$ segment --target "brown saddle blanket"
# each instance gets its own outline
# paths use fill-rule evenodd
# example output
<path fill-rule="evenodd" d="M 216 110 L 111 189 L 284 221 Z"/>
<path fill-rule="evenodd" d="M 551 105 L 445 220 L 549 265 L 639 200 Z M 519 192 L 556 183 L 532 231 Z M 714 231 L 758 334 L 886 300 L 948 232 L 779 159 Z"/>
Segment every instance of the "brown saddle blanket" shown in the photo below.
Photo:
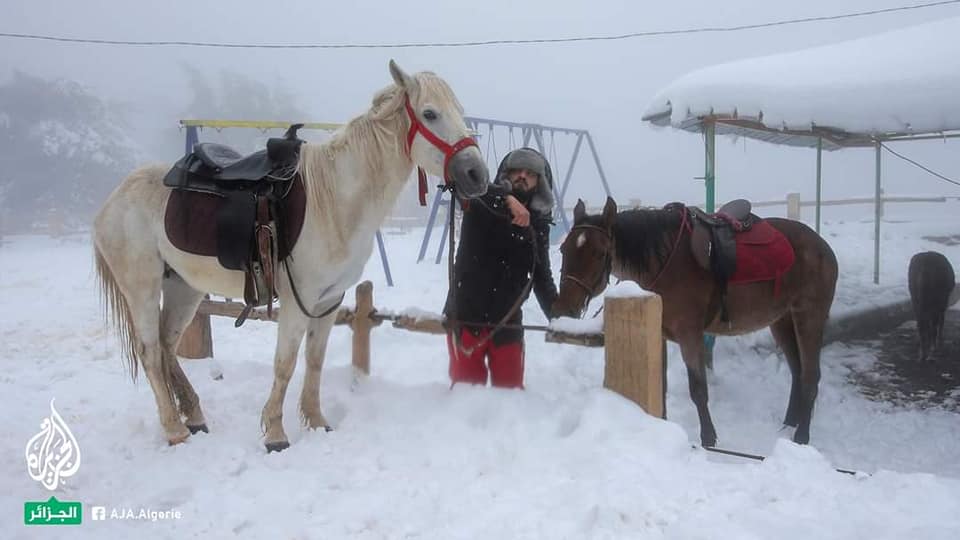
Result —
<path fill-rule="evenodd" d="M 253 240 L 254 217 L 239 216 L 237 230 L 218 227 L 218 217 L 229 202 L 228 196 L 202 192 L 173 189 L 169 194 L 164 219 L 165 232 L 172 245 L 183 251 L 197 255 L 219 257 L 223 263 L 223 251 L 236 249 L 226 244 L 236 244 L 238 239 L 245 256 L 250 251 Z M 287 257 L 298 239 L 303 224 L 306 204 L 306 196 L 300 176 L 293 180 L 289 193 L 277 204 L 279 222 L 277 226 L 278 246 L 278 261 Z M 251 212 L 255 211 L 255 207 L 251 205 Z M 235 265 L 225 264 L 228 268 Z"/>

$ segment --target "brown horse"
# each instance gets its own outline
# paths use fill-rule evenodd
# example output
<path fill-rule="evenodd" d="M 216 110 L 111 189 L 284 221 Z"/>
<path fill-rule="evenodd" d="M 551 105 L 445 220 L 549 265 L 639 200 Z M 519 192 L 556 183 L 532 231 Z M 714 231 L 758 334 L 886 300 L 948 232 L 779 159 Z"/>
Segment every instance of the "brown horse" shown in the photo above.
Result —
<path fill-rule="evenodd" d="M 679 204 L 660 210 L 635 209 L 618 213 L 616 203 L 609 197 L 601 215 L 586 215 L 584 203 L 579 201 L 574 210 L 574 225 L 560 248 L 563 256 L 559 297 L 553 307 L 553 316 L 582 316 L 589 299 L 603 293 L 611 274 L 619 279 L 636 281 L 643 288 L 659 294 L 663 300 L 662 327 L 666 338 L 679 344 L 687 368 L 690 395 L 698 411 L 702 446 L 715 446 L 716 432 L 707 406 L 708 392 L 704 359 L 704 334 L 723 335 L 741 335 L 769 326 L 791 369 L 792 385 L 784 423 L 795 428 L 794 441 L 803 444 L 809 442 L 809 429 L 820 376 L 820 352 L 824 328 L 833 299 L 838 272 L 837 260 L 831 248 L 818 234 L 800 222 L 771 218 L 766 221 L 786 237 L 793 249 L 795 260 L 791 267 L 775 282 L 730 283 L 721 302 L 722 290 L 714 276 L 697 263 L 691 239 L 690 210 Z M 726 321 L 721 316 L 721 303 L 726 309 Z"/>

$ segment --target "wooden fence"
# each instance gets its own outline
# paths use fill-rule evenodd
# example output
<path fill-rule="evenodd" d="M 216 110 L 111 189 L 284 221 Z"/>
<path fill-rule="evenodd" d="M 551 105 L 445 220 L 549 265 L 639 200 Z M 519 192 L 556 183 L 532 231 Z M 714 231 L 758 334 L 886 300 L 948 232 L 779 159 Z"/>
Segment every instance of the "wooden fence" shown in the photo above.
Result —
<path fill-rule="evenodd" d="M 637 297 L 606 297 L 604 305 L 604 324 L 602 333 L 568 333 L 546 329 L 544 337 L 547 342 L 589 347 L 603 347 L 605 351 L 604 387 L 613 391 L 640 405 L 647 413 L 665 419 L 666 349 L 661 329 L 662 300 L 657 294 Z M 371 371 L 371 330 L 389 321 L 394 329 L 445 336 L 446 330 L 439 315 L 394 313 L 374 308 L 372 282 L 364 281 L 355 288 L 356 302 L 354 308 L 341 307 L 336 314 L 335 324 L 349 327 L 352 331 L 352 364 L 358 377 L 369 375 Z M 245 305 L 238 302 L 205 299 L 201 304 L 196 317 L 182 338 L 178 354 L 186 358 L 204 358 L 213 356 L 213 342 L 209 316 L 237 317 Z M 248 316 L 248 320 L 277 321 L 277 309 L 270 317 L 263 309 L 253 309 Z"/>

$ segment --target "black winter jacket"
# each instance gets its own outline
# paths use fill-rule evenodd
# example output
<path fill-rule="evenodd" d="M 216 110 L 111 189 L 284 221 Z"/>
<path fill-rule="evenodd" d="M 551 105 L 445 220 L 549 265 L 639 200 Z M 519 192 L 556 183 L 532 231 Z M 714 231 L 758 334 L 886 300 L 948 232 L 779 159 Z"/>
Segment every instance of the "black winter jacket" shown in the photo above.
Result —
<path fill-rule="evenodd" d="M 506 189 L 494 184 L 480 200 L 472 201 L 463 215 L 460 240 L 454 264 L 454 288 L 448 292 L 444 313 L 448 320 L 496 324 L 506 315 L 526 286 L 532 272 L 533 278 L 532 289 L 544 313 L 548 316 L 558 293 L 551 271 L 549 253 L 550 214 L 530 209 L 531 225 L 527 229 L 513 225 L 505 201 Z M 493 342 L 499 344 L 520 341 L 523 337 L 523 330 L 503 328 L 494 335 Z M 514 325 L 522 323 L 522 310 L 518 309 L 509 322 Z M 480 329 L 464 325 L 475 332 Z"/>

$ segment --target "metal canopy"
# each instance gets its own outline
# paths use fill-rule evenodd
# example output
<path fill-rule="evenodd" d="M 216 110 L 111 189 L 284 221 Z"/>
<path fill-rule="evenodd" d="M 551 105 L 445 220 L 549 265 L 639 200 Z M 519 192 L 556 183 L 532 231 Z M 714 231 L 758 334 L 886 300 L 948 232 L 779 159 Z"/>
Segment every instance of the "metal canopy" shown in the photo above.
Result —
<path fill-rule="evenodd" d="M 823 150 L 832 151 L 848 148 L 872 148 L 878 141 L 883 142 L 956 138 L 960 136 L 960 128 L 943 131 L 925 131 L 906 133 L 853 133 L 839 129 L 812 125 L 808 130 L 770 128 L 762 123 L 762 118 L 739 117 L 727 115 L 709 115 L 688 118 L 679 125 L 672 126 L 687 131 L 698 133 L 704 132 L 704 124 L 714 123 L 717 135 L 740 136 L 780 145 L 800 147 L 816 148 L 821 140 Z M 671 110 L 667 110 L 641 118 L 657 126 L 670 126 Z"/>

